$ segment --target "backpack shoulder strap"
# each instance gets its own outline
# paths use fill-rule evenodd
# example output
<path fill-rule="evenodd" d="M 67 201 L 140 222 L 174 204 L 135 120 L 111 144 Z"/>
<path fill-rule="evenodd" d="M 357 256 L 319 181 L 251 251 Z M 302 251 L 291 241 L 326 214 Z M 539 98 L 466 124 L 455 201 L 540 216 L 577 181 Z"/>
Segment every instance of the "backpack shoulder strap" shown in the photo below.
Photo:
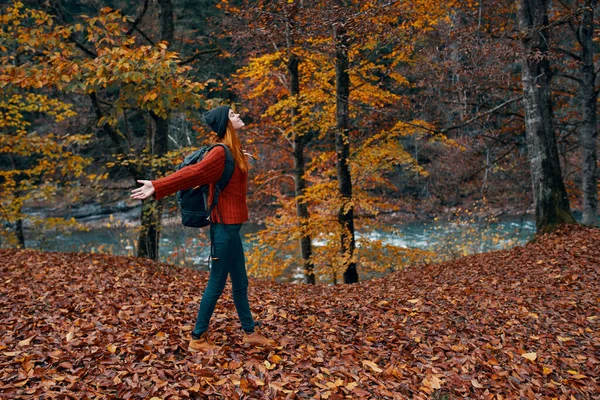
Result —
<path fill-rule="evenodd" d="M 216 206 L 218 215 L 220 221 L 222 221 L 218 208 L 218 201 L 220 192 L 222 191 L 229 182 L 234 171 L 235 163 L 232 155 L 230 149 L 225 145 L 220 143 L 211 146 L 208 150 L 209 151 L 216 146 L 221 146 L 224 148 L 226 157 L 224 170 L 222 175 L 218 182 L 216 183 L 214 196 L 208 212 L 209 218 L 212 214 L 212 211 Z"/>
<path fill-rule="evenodd" d="M 232 154 L 229 148 L 225 144 L 217 143 L 219 144 L 212 145 L 211 148 L 218 146 L 224 147 L 226 157 L 224 170 L 222 176 L 216 184 L 216 188 L 222 191 L 226 186 L 229 182 L 233 174 L 235 167 L 235 162 L 233 158 Z"/>

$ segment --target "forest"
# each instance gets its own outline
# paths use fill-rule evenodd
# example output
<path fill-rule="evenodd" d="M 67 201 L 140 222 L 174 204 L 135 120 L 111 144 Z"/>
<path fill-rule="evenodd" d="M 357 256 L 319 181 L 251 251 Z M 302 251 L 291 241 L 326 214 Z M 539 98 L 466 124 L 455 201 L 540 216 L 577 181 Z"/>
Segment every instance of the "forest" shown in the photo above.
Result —
<path fill-rule="evenodd" d="M 0 399 L 415 399 L 424 400 L 593 399 L 600 393 L 600 231 L 598 218 L 597 97 L 599 8 L 596 0 L 451 0 L 447 1 L 263 0 L 21 0 L 0 3 Z M 184 228 L 175 195 L 160 199 L 150 182 L 171 176 L 185 157 L 219 139 L 236 138 L 240 130 L 235 175 L 248 160 L 246 197 L 249 221 L 213 222 L 208 229 Z M 105 246 L 50 250 L 39 243 L 84 235 L 94 226 L 108 236 L 133 231 L 125 255 Z M 422 247 L 402 242 L 412 224 L 439 224 L 448 232 L 442 242 L 424 233 Z M 206 113 L 218 109 L 242 117 L 244 128 L 215 129 Z M 533 234 L 515 243 L 505 231 L 485 231 L 504 218 L 521 229 L 527 223 Z M 180 255 L 191 249 L 210 250 L 210 267 L 200 256 L 189 262 Z M 495 245 L 482 251 L 483 240 Z M 169 236 L 174 230 L 191 236 Z"/>
<path fill-rule="evenodd" d="M 154 179 L 174 171 L 184 156 L 214 139 L 202 118 L 203 112 L 223 103 L 240 112 L 247 125 L 242 134 L 244 149 L 252 155 L 248 199 L 251 220 L 264 227 L 253 235 L 247 262 L 250 275 L 273 279 L 295 266 L 302 269 L 305 282 L 353 283 L 370 271 L 393 271 L 418 263 L 445 259 L 439 251 L 395 246 L 364 234 L 393 230 L 393 222 L 461 218 L 484 220 L 506 215 L 533 215 L 538 233 L 549 232 L 562 223 L 598 224 L 597 101 L 597 1 L 392 1 L 120 1 L 54 0 L 8 2 L 2 6 L 0 100 L 1 247 L 25 247 L 26 235 L 75 230 L 81 224 L 68 213 L 81 204 L 109 205 L 126 198 L 138 179 Z M 144 200 L 138 220 L 137 256 L 158 260 L 165 217 L 178 214 L 173 197 L 159 202 Z"/>

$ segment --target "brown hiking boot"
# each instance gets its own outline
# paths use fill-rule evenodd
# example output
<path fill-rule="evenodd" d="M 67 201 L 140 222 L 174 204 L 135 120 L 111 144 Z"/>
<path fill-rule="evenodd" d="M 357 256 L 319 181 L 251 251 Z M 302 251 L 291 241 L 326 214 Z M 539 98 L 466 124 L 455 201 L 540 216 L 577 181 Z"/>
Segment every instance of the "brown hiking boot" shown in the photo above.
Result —
<path fill-rule="evenodd" d="M 205 331 L 200 337 L 199 339 L 191 339 L 188 346 L 188 350 L 191 352 L 208 352 L 209 350 L 213 350 L 218 347 L 212 345 L 209 341 L 208 336 L 208 331 Z"/>
<path fill-rule="evenodd" d="M 259 333 L 256 327 L 254 332 L 250 334 L 244 333 L 243 338 L 243 343 L 255 346 L 267 347 L 271 347 L 276 345 L 276 341 L 272 339 L 269 339 Z"/>

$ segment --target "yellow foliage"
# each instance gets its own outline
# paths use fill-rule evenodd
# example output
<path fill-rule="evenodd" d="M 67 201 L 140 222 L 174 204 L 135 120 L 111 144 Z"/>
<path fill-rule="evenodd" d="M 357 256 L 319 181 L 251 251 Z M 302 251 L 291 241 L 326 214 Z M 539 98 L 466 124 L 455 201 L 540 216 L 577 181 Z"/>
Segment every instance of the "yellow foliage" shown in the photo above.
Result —
<path fill-rule="evenodd" d="M 81 16 L 82 22 L 70 25 L 62 25 L 46 12 L 26 8 L 22 2 L 15 2 L 4 9 L 0 18 L 3 28 L 0 32 L 0 128 L 9 134 L 0 136 L 0 152 L 11 157 L 28 157 L 36 162 L 26 167 L 18 165 L 13 169 L 0 171 L 2 189 L 8 194 L 2 198 L 3 218 L 11 223 L 21 217 L 21 206 L 34 199 L 49 199 L 60 191 L 77 186 L 79 177 L 93 185 L 106 178 L 106 173 L 95 173 L 84 177 L 89 160 L 78 155 L 75 150 L 90 140 L 90 135 L 69 134 L 59 137 L 51 133 L 38 134 L 27 116 L 35 113 L 58 123 L 75 115 L 71 106 L 43 95 L 49 91 L 70 92 L 84 96 L 95 94 L 102 102 L 104 115 L 98 120 L 98 125 L 110 124 L 117 135 L 126 140 L 118 127 L 125 110 L 134 109 L 151 112 L 165 119 L 173 110 L 194 110 L 205 104 L 201 92 L 207 85 L 188 78 L 191 67 L 181 65 L 178 53 L 169 50 L 167 43 L 161 42 L 153 46 L 139 45 L 137 38 L 123 34 L 129 19 L 116 10 L 104 7 L 96 17 Z M 110 165 L 125 165 L 142 162 L 156 172 L 178 163 L 174 154 L 158 159 L 145 152 L 140 156 L 132 153 L 118 156 Z M 84 33 L 89 51 L 85 52 L 69 39 L 74 32 Z M 109 105 L 102 96 L 108 91 L 111 93 Z"/>
<path fill-rule="evenodd" d="M 0 92 L 0 125 L 3 129 L 3 133 L 0 137 L 0 154 L 7 156 L 11 163 L 10 168 L 0 170 L 0 190 L 3 194 L 0 204 L 1 214 L 5 227 L 2 231 L 3 235 L 8 237 L 9 242 L 14 242 L 15 238 L 9 226 L 17 220 L 27 218 L 31 223 L 49 229 L 72 226 L 76 222 L 54 218 L 44 219 L 32 216 L 25 216 L 22 212 L 22 207 L 30 201 L 47 201 L 53 199 L 59 191 L 67 192 L 77 185 L 73 179 L 82 176 L 86 167 L 90 164 L 91 160 L 72 152 L 73 147 L 87 143 L 92 135 L 67 135 L 61 136 L 51 133 L 40 135 L 34 131 L 28 132 L 31 124 L 26 118 L 29 113 L 41 114 L 57 123 L 75 115 L 70 106 L 55 99 L 50 99 L 46 95 L 30 93 L 25 95 L 12 93 L 5 86 Z M 27 156 L 27 162 L 18 161 Z"/>
<path fill-rule="evenodd" d="M 310 151 L 304 177 L 309 185 L 297 200 L 280 191 L 269 194 L 275 197 L 276 214 L 265 221 L 266 229 L 255 234 L 248 259 L 249 273 L 263 277 L 276 277 L 284 272 L 302 268 L 298 243 L 303 235 L 309 235 L 314 244 L 312 259 L 317 277 L 324 282 L 339 280 L 350 255 L 340 254 L 342 231 L 337 217 L 340 210 L 354 210 L 356 231 L 361 234 L 357 239 L 357 250 L 353 257 L 363 272 L 391 270 L 432 257 L 431 253 L 413 249 L 402 249 L 373 238 L 372 232 L 384 230 L 384 224 L 377 223 L 380 212 L 394 211 L 397 207 L 372 194 L 379 189 L 395 190 L 394 186 L 387 177 L 402 167 L 424 176 L 428 174 L 401 145 L 401 139 L 409 136 L 417 140 L 433 138 L 452 145 L 451 141 L 441 135 L 431 135 L 437 129 L 424 121 L 398 121 L 390 126 L 389 118 L 404 104 L 410 103 L 402 93 L 412 84 L 399 71 L 399 65 L 418 65 L 418 47 L 423 33 L 432 29 L 452 12 L 453 2 L 440 3 L 418 0 L 413 2 L 393 2 L 383 6 L 377 2 L 360 2 L 355 24 L 369 24 L 373 34 L 358 38 L 348 50 L 350 86 L 348 109 L 351 120 L 358 125 L 366 119 L 372 127 L 378 113 L 387 120 L 385 125 L 366 135 L 361 132 L 361 126 L 351 126 L 347 139 L 352 147 L 348 161 L 352 178 L 352 198 L 343 198 L 338 187 L 336 168 L 337 155 L 332 149 L 319 146 L 319 152 Z M 313 134 L 318 142 L 331 143 L 336 127 L 336 75 L 331 34 L 298 38 L 292 47 L 256 55 L 232 78 L 233 86 L 246 100 L 259 104 L 264 124 L 280 133 L 281 143 L 291 143 L 294 135 Z M 300 94 L 292 97 L 286 63 L 292 53 L 299 59 Z M 309 221 L 299 221 L 296 212 L 296 200 L 308 206 L 310 217 Z M 272 173 L 254 179 L 259 187 L 278 175 Z M 290 115 L 292 108 L 297 111 L 292 125 Z M 388 43 L 394 43 L 389 50 L 381 51 Z"/>

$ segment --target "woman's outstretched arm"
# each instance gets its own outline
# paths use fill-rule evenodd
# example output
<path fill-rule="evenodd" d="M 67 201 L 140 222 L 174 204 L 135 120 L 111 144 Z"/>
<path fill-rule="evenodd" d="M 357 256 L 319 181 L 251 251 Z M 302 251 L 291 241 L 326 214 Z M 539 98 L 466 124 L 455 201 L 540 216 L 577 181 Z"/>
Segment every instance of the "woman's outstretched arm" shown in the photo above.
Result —
<path fill-rule="evenodd" d="M 138 180 L 143 186 L 132 191 L 132 198 L 142 200 L 152 195 L 158 200 L 174 193 L 180 190 L 201 186 L 205 184 L 217 182 L 224 170 L 225 164 L 225 151 L 220 145 L 209 152 L 200 162 L 183 168 L 165 177 L 150 181 L 142 180 Z"/>

